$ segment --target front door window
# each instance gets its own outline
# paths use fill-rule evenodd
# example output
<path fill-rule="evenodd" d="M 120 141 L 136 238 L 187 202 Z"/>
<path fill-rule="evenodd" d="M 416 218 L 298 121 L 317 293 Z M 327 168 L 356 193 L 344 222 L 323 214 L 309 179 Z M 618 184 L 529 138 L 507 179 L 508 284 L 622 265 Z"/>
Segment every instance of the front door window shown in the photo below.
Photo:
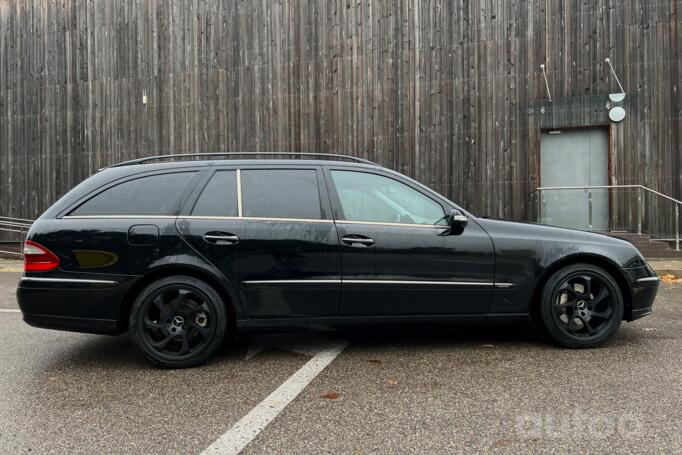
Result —
<path fill-rule="evenodd" d="M 344 220 L 355 221 L 427 225 L 445 224 L 443 209 L 439 203 L 402 183 L 390 178 L 369 173 L 333 170 L 331 174 L 339 199 Z"/>

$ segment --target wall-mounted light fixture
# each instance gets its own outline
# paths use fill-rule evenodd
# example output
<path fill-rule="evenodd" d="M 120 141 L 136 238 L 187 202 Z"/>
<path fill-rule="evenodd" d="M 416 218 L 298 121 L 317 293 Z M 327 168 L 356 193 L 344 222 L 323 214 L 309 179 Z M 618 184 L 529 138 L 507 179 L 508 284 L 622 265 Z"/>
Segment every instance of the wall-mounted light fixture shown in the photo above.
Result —
<path fill-rule="evenodd" d="M 626 94 L 620 81 L 611 63 L 610 58 L 606 57 L 604 61 L 607 63 L 620 89 L 620 93 L 613 93 L 609 94 L 609 101 L 605 109 L 609 110 L 609 119 L 615 123 L 623 121 L 626 115 L 626 111 L 622 106 L 618 105 L 624 101 Z"/>

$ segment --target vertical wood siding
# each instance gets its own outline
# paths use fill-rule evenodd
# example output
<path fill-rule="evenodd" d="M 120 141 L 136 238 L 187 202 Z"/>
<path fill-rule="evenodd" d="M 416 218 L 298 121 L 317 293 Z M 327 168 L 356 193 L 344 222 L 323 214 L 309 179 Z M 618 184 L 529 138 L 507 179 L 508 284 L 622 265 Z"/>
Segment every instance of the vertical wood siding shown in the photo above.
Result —
<path fill-rule="evenodd" d="M 101 167 L 128 159 L 156 154 L 231 151 L 293 151 L 339 153 L 367 158 L 414 177 L 479 214 L 520 219 L 531 217 L 530 192 L 537 186 L 539 137 L 542 128 L 608 124 L 605 95 L 618 89 L 603 60 L 610 56 L 627 92 L 625 122 L 610 126 L 614 183 L 640 183 L 679 198 L 681 194 L 680 159 L 680 77 L 682 70 L 681 0 L 417 0 L 218 0 L 0 0 L 0 214 L 33 218 L 68 189 Z M 545 62 L 554 103 L 543 102 L 546 90 L 538 66 Z M 148 94 L 148 105 L 142 105 L 143 90 Z"/>

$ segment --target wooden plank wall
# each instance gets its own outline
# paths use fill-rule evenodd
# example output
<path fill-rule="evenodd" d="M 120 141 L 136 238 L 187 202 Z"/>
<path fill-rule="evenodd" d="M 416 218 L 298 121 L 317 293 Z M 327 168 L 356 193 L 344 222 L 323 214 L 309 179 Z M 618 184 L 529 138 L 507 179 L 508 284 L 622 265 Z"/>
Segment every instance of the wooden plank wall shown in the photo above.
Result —
<path fill-rule="evenodd" d="M 382 0 L 0 0 L 0 215 L 34 218 L 64 192 L 98 168 L 130 158 L 167 153 L 235 151 L 303 151 L 351 154 L 373 160 L 420 180 L 478 214 L 523 219 L 533 216 L 528 194 L 537 186 L 539 135 L 542 128 L 609 124 L 600 100 L 618 88 L 603 60 L 610 56 L 628 94 L 626 121 L 611 128 L 614 183 L 641 183 L 679 198 L 681 194 L 680 141 L 681 18 L 682 0 Z M 542 103 L 546 88 L 538 70 L 545 62 L 554 104 Z M 148 105 L 141 103 L 146 90 Z"/>

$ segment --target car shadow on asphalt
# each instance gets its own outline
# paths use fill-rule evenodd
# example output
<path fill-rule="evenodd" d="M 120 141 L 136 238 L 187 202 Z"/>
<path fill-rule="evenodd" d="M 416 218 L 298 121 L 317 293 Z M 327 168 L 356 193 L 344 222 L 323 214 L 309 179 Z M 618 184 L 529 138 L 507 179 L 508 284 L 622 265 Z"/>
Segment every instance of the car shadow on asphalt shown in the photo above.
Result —
<path fill-rule="evenodd" d="M 371 349 L 399 348 L 423 350 L 449 348 L 469 349 L 494 345 L 499 347 L 541 349 L 558 349 L 555 345 L 529 321 L 510 321 L 512 322 L 454 323 L 431 325 L 411 324 L 366 326 L 359 328 L 331 329 L 325 328 L 280 331 L 276 333 L 280 340 L 295 339 L 299 341 L 309 338 L 311 344 L 317 343 L 320 336 L 332 339 L 343 339 L 356 348 Z M 54 354 L 54 362 L 45 362 L 45 369 L 95 368 L 135 370 L 155 369 L 134 346 L 128 334 L 116 336 L 88 336 L 69 343 L 62 351 Z M 235 363 L 246 360 L 250 348 L 273 334 L 249 333 L 225 344 L 207 364 L 216 366 L 226 362 Z M 614 338 L 604 346 L 614 346 L 641 342 L 640 332 L 621 328 Z M 278 347 L 269 346 L 269 355 L 277 355 Z"/>
<path fill-rule="evenodd" d="M 163 372 L 163 368 L 154 367 L 144 356 L 141 352 L 136 349 L 128 333 L 116 336 L 94 335 L 79 336 L 72 341 L 67 341 L 66 345 L 57 349 L 46 362 L 42 362 L 42 369 L 47 371 L 54 370 L 66 370 L 70 369 L 79 370 L 96 368 L 110 370 L 144 370 L 157 369 Z M 243 347 L 234 344 L 223 347 L 208 364 L 218 361 L 231 361 L 243 359 Z"/>
<path fill-rule="evenodd" d="M 284 340 L 288 336 L 299 337 L 303 334 L 309 333 L 312 340 L 316 335 L 345 340 L 355 347 L 383 349 L 387 347 L 401 347 L 407 349 L 429 350 L 431 348 L 441 348 L 445 346 L 451 348 L 492 345 L 553 347 L 549 339 L 535 328 L 531 322 L 526 320 L 517 320 L 513 321 L 484 321 L 476 324 L 460 322 L 417 324 L 381 324 L 339 329 L 318 326 L 315 330 L 281 331 L 278 336 Z M 254 333 L 238 337 L 237 344 L 242 350 L 259 341 L 260 335 Z"/>
<path fill-rule="evenodd" d="M 453 323 L 435 325 L 421 325 L 365 327 L 345 330 L 339 333 L 354 345 L 373 346 L 399 345 L 406 348 L 411 347 L 425 349 L 433 345 L 449 345 L 453 347 L 462 346 L 497 344 L 506 345 L 547 345 L 549 340 L 528 321 L 515 321 L 513 322 L 489 322 L 473 324 Z"/>

